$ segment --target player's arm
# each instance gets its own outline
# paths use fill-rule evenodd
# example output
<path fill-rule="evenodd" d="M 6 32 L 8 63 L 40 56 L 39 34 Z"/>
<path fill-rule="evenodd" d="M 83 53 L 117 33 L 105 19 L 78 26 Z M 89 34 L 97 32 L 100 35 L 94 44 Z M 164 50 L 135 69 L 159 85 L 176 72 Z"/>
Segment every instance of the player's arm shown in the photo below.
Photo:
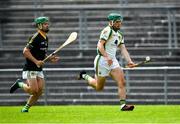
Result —
<path fill-rule="evenodd" d="M 98 49 L 103 57 L 105 58 L 108 63 L 108 65 L 111 65 L 113 61 L 112 60 L 108 55 L 104 48 L 104 46 L 106 42 L 105 40 L 101 39 L 98 43 L 97 45 Z"/>
<path fill-rule="evenodd" d="M 127 66 L 131 68 L 135 66 L 136 64 L 132 61 L 128 52 L 124 44 L 122 44 L 118 47 L 121 49 L 121 53 L 124 57 L 128 64 Z"/>
<path fill-rule="evenodd" d="M 23 53 L 24 57 L 28 59 L 37 65 L 37 67 L 43 66 L 44 64 L 44 62 L 40 60 L 37 60 L 31 53 L 29 48 L 25 47 L 23 51 Z"/>

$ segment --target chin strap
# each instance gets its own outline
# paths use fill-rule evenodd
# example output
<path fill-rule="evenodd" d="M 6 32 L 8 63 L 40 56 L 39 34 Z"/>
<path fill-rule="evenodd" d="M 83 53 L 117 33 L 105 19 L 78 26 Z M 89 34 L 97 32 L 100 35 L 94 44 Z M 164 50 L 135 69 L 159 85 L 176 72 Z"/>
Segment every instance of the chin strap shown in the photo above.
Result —
<path fill-rule="evenodd" d="M 41 29 L 42 29 L 42 24 L 38 24 L 38 28 Z"/>
<path fill-rule="evenodd" d="M 112 27 L 114 23 L 114 21 L 110 21 L 112 22 L 109 22 L 109 26 L 111 26 Z"/>
<path fill-rule="evenodd" d="M 109 22 L 109 26 L 111 26 L 115 32 L 119 30 L 114 29 L 113 27 L 114 21 L 110 21 L 112 22 Z"/>

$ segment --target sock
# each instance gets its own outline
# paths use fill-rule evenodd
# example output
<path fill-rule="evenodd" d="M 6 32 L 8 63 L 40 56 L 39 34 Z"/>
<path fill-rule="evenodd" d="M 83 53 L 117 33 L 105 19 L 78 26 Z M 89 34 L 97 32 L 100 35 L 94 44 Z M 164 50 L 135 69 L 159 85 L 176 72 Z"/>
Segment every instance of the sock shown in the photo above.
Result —
<path fill-rule="evenodd" d="M 126 105 L 126 101 L 123 99 L 120 100 L 121 109 Z"/>
<path fill-rule="evenodd" d="M 28 104 L 27 103 L 24 107 L 25 109 L 29 109 L 31 106 Z"/>
<path fill-rule="evenodd" d="M 123 99 L 120 100 L 120 105 L 126 104 L 126 101 Z"/>
<path fill-rule="evenodd" d="M 23 82 L 18 82 L 18 86 L 21 88 L 23 88 L 24 84 Z"/>
<path fill-rule="evenodd" d="M 92 77 L 86 74 L 83 74 L 82 77 L 86 80 L 88 81 L 91 77 L 92 79 Z"/>

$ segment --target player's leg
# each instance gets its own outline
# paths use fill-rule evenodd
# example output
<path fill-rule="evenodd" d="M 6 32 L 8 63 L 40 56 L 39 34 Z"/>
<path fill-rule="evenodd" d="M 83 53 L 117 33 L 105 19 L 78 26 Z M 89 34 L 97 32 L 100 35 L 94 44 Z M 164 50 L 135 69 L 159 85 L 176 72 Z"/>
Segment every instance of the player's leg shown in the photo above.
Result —
<path fill-rule="evenodd" d="M 23 79 L 25 79 L 26 81 L 26 83 L 24 83 L 21 79 L 17 79 L 14 84 L 10 87 L 10 93 L 14 93 L 18 88 L 22 88 L 26 93 L 32 94 L 33 90 L 32 92 L 33 89 L 32 86 L 29 85 L 29 81 L 27 80 L 26 80 L 27 79 L 31 77 L 32 71 L 23 71 L 22 75 Z"/>
<path fill-rule="evenodd" d="M 95 77 L 96 78 L 93 78 L 84 71 L 80 72 L 79 76 L 78 77 L 79 79 L 83 79 L 88 81 L 88 84 L 98 91 L 104 90 L 103 89 L 105 84 L 106 78 L 106 76 L 110 75 L 109 74 L 109 70 L 106 68 L 110 67 L 106 64 L 105 64 L 106 62 L 102 56 L 98 55 L 97 55 L 94 61 Z"/>
<path fill-rule="evenodd" d="M 91 85 L 93 87 L 94 86 L 97 91 L 101 91 L 105 88 L 104 87 L 106 81 L 106 77 L 100 76 L 95 75 L 96 82 L 93 83 L 93 82 L 90 84 L 88 85 Z"/>
<path fill-rule="evenodd" d="M 34 89 L 29 85 L 29 81 L 25 81 L 27 82 L 25 84 L 21 79 L 17 79 L 13 85 L 12 85 L 10 89 L 10 93 L 14 93 L 18 88 L 22 88 L 26 93 L 32 94 L 34 92 L 32 90 Z"/>
<path fill-rule="evenodd" d="M 17 89 L 23 87 L 24 82 L 20 79 L 17 79 L 12 85 L 10 88 L 10 93 L 14 93 Z"/>
<path fill-rule="evenodd" d="M 134 106 L 132 105 L 126 105 L 126 89 L 125 84 L 124 73 L 122 69 L 121 70 L 119 66 L 118 68 L 113 69 L 110 73 L 111 77 L 117 82 L 118 89 L 118 93 L 120 98 L 121 109 L 122 111 L 126 111 L 133 110 L 134 108 Z"/>
<path fill-rule="evenodd" d="M 33 82 L 36 84 L 36 92 L 30 96 L 28 101 L 27 102 L 27 103 L 22 110 L 25 108 L 26 108 L 27 105 L 30 105 L 31 106 L 36 103 L 39 98 L 42 94 L 44 86 L 44 81 L 45 83 L 44 78 L 44 76 L 43 71 L 36 71 L 35 74 L 37 76 L 33 77 L 30 78 L 36 79 L 34 80 L 37 82 Z"/>
<path fill-rule="evenodd" d="M 38 98 L 42 95 L 44 88 L 45 81 L 44 78 L 39 77 L 37 78 L 38 82 Z"/>
<path fill-rule="evenodd" d="M 78 74 L 78 79 L 83 79 L 87 81 L 89 85 L 95 89 L 95 90 L 99 91 L 103 90 L 106 78 L 105 80 L 105 77 L 97 76 L 95 74 L 95 78 L 94 78 L 89 75 L 84 71 L 81 71 L 79 75 Z"/>
<path fill-rule="evenodd" d="M 30 96 L 26 104 L 22 109 L 21 112 L 28 112 L 29 109 L 33 104 L 37 96 L 38 92 L 38 83 L 36 78 L 31 78 L 33 79 L 27 79 L 28 85 L 28 90 L 26 89 L 30 94 Z"/>
<path fill-rule="evenodd" d="M 31 105 L 34 105 L 42 94 L 43 93 L 44 83 L 45 82 L 43 78 L 37 77 L 37 81 L 38 89 L 37 93 L 35 95 L 31 95 L 29 101 L 27 103 Z"/>
<path fill-rule="evenodd" d="M 89 85 L 91 86 L 98 91 L 104 90 L 103 89 L 105 84 L 106 78 L 109 74 L 109 69 L 108 71 L 109 66 L 110 65 L 106 64 L 106 60 L 104 59 L 105 58 L 99 55 L 98 54 L 95 58 L 94 62 L 95 78 L 93 78 L 87 74 L 85 73 L 87 72 L 83 71 L 79 74 L 80 80 L 81 78 L 87 80 Z"/>

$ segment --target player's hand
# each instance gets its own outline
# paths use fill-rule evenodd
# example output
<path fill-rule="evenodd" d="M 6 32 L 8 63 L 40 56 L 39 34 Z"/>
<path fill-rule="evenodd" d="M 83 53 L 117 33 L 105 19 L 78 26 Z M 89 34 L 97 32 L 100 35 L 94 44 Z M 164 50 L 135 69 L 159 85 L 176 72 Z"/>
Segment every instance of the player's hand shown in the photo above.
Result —
<path fill-rule="evenodd" d="M 138 65 L 133 62 L 129 62 L 126 67 L 129 68 L 133 68 L 137 66 Z"/>
<path fill-rule="evenodd" d="M 49 58 L 49 59 L 51 63 L 55 63 L 59 61 L 60 57 L 59 57 L 55 55 L 54 55 Z"/>
<path fill-rule="evenodd" d="M 35 63 L 37 67 L 42 67 L 44 64 L 44 62 L 40 60 L 39 60 Z"/>
<path fill-rule="evenodd" d="M 106 60 L 109 66 L 111 66 L 113 63 L 112 59 L 109 57 L 105 57 Z"/>

